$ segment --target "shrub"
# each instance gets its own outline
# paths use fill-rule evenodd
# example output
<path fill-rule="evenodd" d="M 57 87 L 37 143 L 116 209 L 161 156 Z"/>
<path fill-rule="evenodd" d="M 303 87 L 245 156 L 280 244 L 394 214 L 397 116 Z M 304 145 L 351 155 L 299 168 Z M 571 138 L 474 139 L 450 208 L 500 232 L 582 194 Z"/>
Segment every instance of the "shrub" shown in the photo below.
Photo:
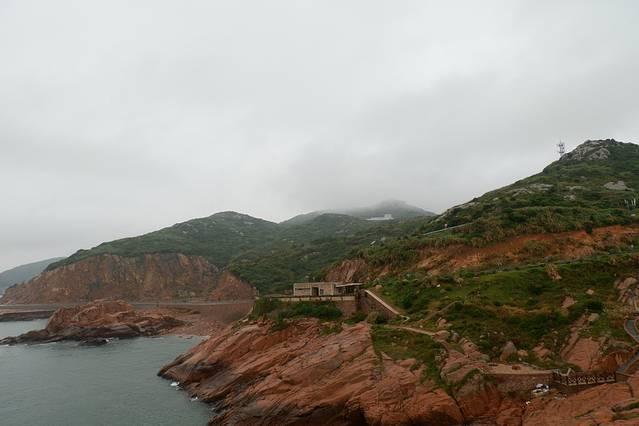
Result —
<path fill-rule="evenodd" d="M 347 323 L 352 324 L 358 323 L 363 321 L 366 320 L 366 316 L 367 317 L 365 313 L 361 311 L 356 311 L 351 317 L 346 320 Z"/>
<path fill-rule="evenodd" d="M 271 298 L 261 298 L 256 300 L 253 308 L 252 317 L 260 317 L 268 314 L 276 310 L 281 308 L 283 304 L 280 300 Z"/>
<path fill-rule="evenodd" d="M 332 302 L 301 302 L 290 304 L 285 310 L 281 312 L 282 317 L 288 318 L 297 317 L 312 317 L 324 320 L 334 320 L 339 319 L 342 315 L 342 313 L 338 307 Z"/>
<path fill-rule="evenodd" d="M 604 306 L 602 302 L 598 300 L 591 300 L 586 303 L 586 307 L 589 311 L 601 313 L 603 310 Z"/>

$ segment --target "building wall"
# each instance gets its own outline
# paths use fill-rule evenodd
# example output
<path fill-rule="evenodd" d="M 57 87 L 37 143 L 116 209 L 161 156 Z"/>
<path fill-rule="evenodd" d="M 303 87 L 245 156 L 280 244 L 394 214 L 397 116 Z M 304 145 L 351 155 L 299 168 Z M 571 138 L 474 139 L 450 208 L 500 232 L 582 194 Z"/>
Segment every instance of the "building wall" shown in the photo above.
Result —
<path fill-rule="evenodd" d="M 337 294 L 336 287 L 337 283 L 331 282 L 318 282 L 314 283 L 294 283 L 294 296 L 313 296 L 313 287 L 318 289 L 319 296 L 328 296 Z"/>
<path fill-rule="evenodd" d="M 378 301 L 371 297 L 367 297 L 366 293 L 362 291 L 358 295 L 358 303 L 359 309 L 363 311 L 364 313 L 369 314 L 372 312 L 377 312 L 385 318 L 388 319 L 394 319 L 397 315 L 393 312 L 389 311 L 386 307 L 378 302 Z"/>

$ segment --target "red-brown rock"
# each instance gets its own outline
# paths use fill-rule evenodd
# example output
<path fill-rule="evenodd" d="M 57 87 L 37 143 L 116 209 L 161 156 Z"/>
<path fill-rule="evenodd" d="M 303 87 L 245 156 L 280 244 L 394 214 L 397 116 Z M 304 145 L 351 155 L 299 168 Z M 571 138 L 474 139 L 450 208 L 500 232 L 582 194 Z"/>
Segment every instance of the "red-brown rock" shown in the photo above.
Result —
<path fill-rule="evenodd" d="M 446 425 L 463 423 L 463 417 L 454 400 L 431 382 L 421 382 L 421 371 L 413 371 L 407 366 L 377 355 L 373 349 L 369 325 L 362 323 L 352 326 L 345 326 L 340 333 L 325 335 L 321 334 L 321 324 L 313 320 L 303 320 L 277 331 L 272 330 L 270 323 L 248 325 L 238 329 L 231 329 L 200 344 L 162 369 L 159 374 L 177 381 L 191 394 L 215 405 L 214 424 L 290 425 L 295 424 L 315 425 L 368 424 L 387 425 L 420 424 Z"/>
<path fill-rule="evenodd" d="M 51 342 L 65 340 L 87 341 L 101 343 L 94 339 L 115 338 L 125 338 L 155 335 L 179 326 L 185 323 L 170 316 L 154 314 L 144 315 L 135 311 L 131 305 L 122 301 L 97 301 L 89 304 L 75 307 L 58 309 L 50 319 L 45 329 L 29 332 L 16 337 L 10 337 L 0 340 L 0 344 L 10 344 L 44 342 Z"/>
<path fill-rule="evenodd" d="M 7 289 L 0 300 L 1 304 L 26 304 L 81 303 L 99 299 L 122 299 L 132 301 L 152 301 L 194 298 L 218 300 L 243 299 L 253 298 L 253 288 L 228 272 L 222 273 L 202 256 L 188 256 L 176 253 L 150 254 L 137 257 L 128 257 L 106 254 L 88 258 L 44 272 L 28 282 Z"/>

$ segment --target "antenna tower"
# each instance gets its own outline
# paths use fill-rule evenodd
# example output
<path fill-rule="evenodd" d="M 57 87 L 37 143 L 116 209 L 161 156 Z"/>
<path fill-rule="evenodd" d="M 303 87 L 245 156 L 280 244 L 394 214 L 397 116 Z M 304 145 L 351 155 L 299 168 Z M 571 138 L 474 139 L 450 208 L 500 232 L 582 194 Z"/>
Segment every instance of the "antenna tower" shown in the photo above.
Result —
<path fill-rule="evenodd" d="M 561 141 L 557 144 L 558 152 L 561 158 L 565 153 L 565 144 Z"/>

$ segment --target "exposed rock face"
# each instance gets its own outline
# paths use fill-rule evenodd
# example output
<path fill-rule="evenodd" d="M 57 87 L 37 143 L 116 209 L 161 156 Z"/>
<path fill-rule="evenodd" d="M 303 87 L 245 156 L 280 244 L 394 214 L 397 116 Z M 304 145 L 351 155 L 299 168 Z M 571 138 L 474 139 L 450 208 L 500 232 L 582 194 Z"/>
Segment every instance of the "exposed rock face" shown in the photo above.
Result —
<path fill-rule="evenodd" d="M 217 282 L 217 284 L 208 297 L 211 300 L 238 300 L 253 299 L 255 296 L 254 288 L 231 273 L 226 270 L 221 276 Z"/>
<path fill-rule="evenodd" d="M 516 236 L 488 246 L 476 247 L 460 244 L 454 244 L 443 247 L 428 247 L 420 250 L 419 257 L 414 266 L 415 269 L 423 269 L 430 275 L 455 272 L 463 268 L 468 269 L 480 268 L 489 263 L 499 262 L 511 265 L 524 264 L 551 256 L 564 260 L 572 260 L 590 256 L 598 250 L 606 250 L 607 246 L 627 243 L 639 235 L 639 226 L 610 226 L 594 229 L 591 235 L 584 231 L 572 231 L 549 234 L 535 234 Z M 325 277 L 326 281 L 339 281 L 350 282 L 370 280 L 381 277 L 392 272 L 389 266 L 373 267 L 360 258 L 345 261 L 330 269 Z M 531 253 L 529 248 L 531 244 L 540 247 L 541 253 Z M 559 274 L 555 275 L 550 267 L 548 272 L 554 280 L 561 280 Z"/>
<path fill-rule="evenodd" d="M 136 301 L 153 300 L 169 300 L 177 298 L 205 297 L 213 292 L 216 299 L 229 299 L 239 294 L 246 295 L 252 292 L 251 287 L 238 280 L 230 286 L 222 287 L 233 289 L 228 298 L 223 289 L 214 292 L 220 282 L 220 274 L 217 268 L 202 257 L 177 254 L 151 254 L 134 258 L 124 257 L 107 254 L 89 258 L 45 272 L 24 284 L 7 289 L 0 303 L 12 304 L 84 302 L 104 298 Z M 228 274 L 222 274 L 224 284 L 233 281 Z"/>
<path fill-rule="evenodd" d="M 602 354 L 602 349 L 604 342 L 601 338 L 596 340 L 590 337 L 586 338 L 580 336 L 581 329 L 589 322 L 587 316 L 582 316 L 572 324 L 570 331 L 571 333 L 566 344 L 562 349 L 560 353 L 561 357 L 567 362 L 575 365 L 584 370 L 593 370 Z"/>
<path fill-rule="evenodd" d="M 132 306 L 122 301 L 97 301 L 86 305 L 69 308 L 62 308 L 56 311 L 50 319 L 44 330 L 31 331 L 16 337 L 10 337 L 0 340 L 0 344 L 11 344 L 60 341 L 65 340 L 75 340 L 84 341 L 94 344 L 102 344 L 105 338 L 125 338 L 156 335 L 162 332 L 185 324 L 183 322 L 172 317 L 164 315 L 143 315 L 133 310 Z"/>
<path fill-rule="evenodd" d="M 587 141 L 583 143 L 570 152 L 561 157 L 560 161 L 583 161 L 604 160 L 608 159 L 610 152 L 607 148 L 610 145 L 616 144 L 620 143 L 612 139 L 604 140 Z"/>
<path fill-rule="evenodd" d="M 606 189 L 619 191 L 623 191 L 630 190 L 630 188 L 626 185 L 624 181 L 618 180 L 620 181 L 614 182 L 609 182 L 603 185 Z"/>
<path fill-rule="evenodd" d="M 368 268 L 364 260 L 360 259 L 354 259 L 350 260 L 346 260 L 337 266 L 331 269 L 326 275 L 325 280 L 331 282 L 354 282 L 360 280 L 365 277 L 368 271 Z"/>
<path fill-rule="evenodd" d="M 639 298 L 639 290 L 638 285 L 639 281 L 633 277 L 628 277 L 624 279 L 617 282 L 615 286 L 619 293 L 618 300 L 620 302 L 628 308 L 632 312 L 637 310 Z"/>
<path fill-rule="evenodd" d="M 586 371 L 595 369 L 596 366 L 601 355 L 602 342 L 600 340 L 596 340 L 592 338 L 583 338 L 579 337 L 575 342 L 568 350 L 562 352 L 561 355 L 566 362 L 573 364 Z"/>
<path fill-rule="evenodd" d="M 634 377 L 627 383 L 621 383 L 601 385 L 583 391 L 563 399 L 542 398 L 533 400 L 527 408 L 523 421 L 524 426 L 548 426 L 563 425 L 567 426 L 596 425 L 637 425 L 639 410 L 635 407 L 637 402 L 636 395 L 639 395 L 638 382 L 639 378 Z"/>
<path fill-rule="evenodd" d="M 421 370 L 413 371 L 404 363 L 398 363 L 383 356 L 381 360 L 373 350 L 369 326 L 364 323 L 345 327 L 339 334 L 321 335 L 321 324 L 312 320 L 304 320 L 288 326 L 285 330 L 273 331 L 268 323 L 246 326 L 236 330 L 229 330 L 200 344 L 162 369 L 160 375 L 178 381 L 189 393 L 216 405 L 215 414 L 211 424 L 289 425 L 294 424 L 318 425 L 373 424 L 381 425 L 430 424 L 436 425 L 461 424 L 463 420 L 462 414 L 452 398 L 429 382 L 421 383 Z"/>

